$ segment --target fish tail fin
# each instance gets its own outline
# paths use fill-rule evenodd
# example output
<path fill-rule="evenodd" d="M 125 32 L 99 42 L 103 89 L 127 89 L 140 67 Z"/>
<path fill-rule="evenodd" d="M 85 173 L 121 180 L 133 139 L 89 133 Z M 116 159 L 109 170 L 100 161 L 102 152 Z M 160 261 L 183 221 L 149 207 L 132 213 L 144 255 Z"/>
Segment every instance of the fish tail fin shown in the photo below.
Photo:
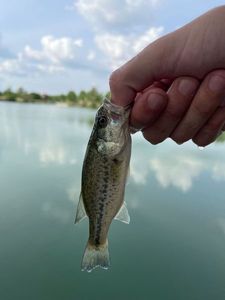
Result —
<path fill-rule="evenodd" d="M 99 267 L 100 267 L 107 270 L 110 265 L 109 256 L 108 245 L 108 241 L 106 241 L 106 243 L 98 246 L 92 245 L 89 241 L 88 243 L 85 250 L 83 258 L 81 267 L 83 272 L 85 269 L 87 272 L 91 272 L 94 268 Z"/>

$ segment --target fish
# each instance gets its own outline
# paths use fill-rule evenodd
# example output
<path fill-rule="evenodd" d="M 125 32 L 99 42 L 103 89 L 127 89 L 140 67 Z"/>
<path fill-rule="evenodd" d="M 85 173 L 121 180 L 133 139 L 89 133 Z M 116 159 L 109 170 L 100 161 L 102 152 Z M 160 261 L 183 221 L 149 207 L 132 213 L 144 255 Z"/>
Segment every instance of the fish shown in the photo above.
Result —
<path fill-rule="evenodd" d="M 107 237 L 110 225 L 113 219 L 119 220 L 125 223 L 129 224 L 130 218 L 124 198 L 126 181 L 128 173 L 131 154 L 131 135 L 129 127 L 129 118 L 131 106 L 122 107 L 113 103 L 108 99 L 104 99 L 103 103 L 97 111 L 93 128 L 87 147 L 84 159 L 82 171 L 81 188 L 80 198 L 78 203 L 75 224 L 88 217 L 89 221 L 89 237 L 82 260 L 81 269 L 90 272 L 97 267 L 108 269 L 110 265 L 108 246 L 108 239 Z"/>

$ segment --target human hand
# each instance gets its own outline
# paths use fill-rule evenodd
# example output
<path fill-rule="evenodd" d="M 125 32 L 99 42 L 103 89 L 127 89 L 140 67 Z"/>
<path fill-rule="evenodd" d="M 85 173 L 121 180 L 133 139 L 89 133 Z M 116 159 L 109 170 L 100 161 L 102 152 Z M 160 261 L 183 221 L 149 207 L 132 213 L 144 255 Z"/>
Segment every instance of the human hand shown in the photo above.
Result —
<path fill-rule="evenodd" d="M 224 127 L 225 121 L 225 106 L 223 108 L 225 97 L 225 5 L 207 13 L 181 28 L 157 40 L 148 46 L 139 54 L 120 68 L 112 73 L 110 80 L 110 84 L 112 99 L 116 104 L 123 105 L 134 102 L 131 114 L 131 126 L 142 130 L 145 138 L 155 145 L 169 137 L 179 144 L 191 139 L 199 146 L 205 146 L 213 142 Z"/>

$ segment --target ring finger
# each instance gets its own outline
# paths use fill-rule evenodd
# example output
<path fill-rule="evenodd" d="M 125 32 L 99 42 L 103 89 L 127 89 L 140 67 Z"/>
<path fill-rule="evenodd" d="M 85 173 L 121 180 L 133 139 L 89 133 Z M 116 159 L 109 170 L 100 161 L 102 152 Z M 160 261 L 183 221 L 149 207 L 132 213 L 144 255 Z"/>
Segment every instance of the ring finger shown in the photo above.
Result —
<path fill-rule="evenodd" d="M 197 94 L 195 96 L 189 109 L 186 114 L 173 133 L 172 132 L 171 138 L 176 142 L 180 144 L 185 142 L 193 138 L 204 125 L 210 118 L 221 104 L 225 96 L 225 70 L 218 70 L 212 72 L 206 76 L 198 90 Z"/>

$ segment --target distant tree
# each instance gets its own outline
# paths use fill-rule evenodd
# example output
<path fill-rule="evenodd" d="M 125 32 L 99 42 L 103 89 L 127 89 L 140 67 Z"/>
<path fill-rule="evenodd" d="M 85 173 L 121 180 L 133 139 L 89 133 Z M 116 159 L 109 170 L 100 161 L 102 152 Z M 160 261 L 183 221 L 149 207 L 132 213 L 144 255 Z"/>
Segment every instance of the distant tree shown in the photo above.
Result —
<path fill-rule="evenodd" d="M 87 98 L 87 94 L 86 91 L 82 90 L 81 90 L 78 97 L 80 100 L 85 100 Z"/>
<path fill-rule="evenodd" d="M 111 99 L 111 93 L 108 91 L 105 95 L 105 96 L 107 99 Z"/>
<path fill-rule="evenodd" d="M 97 91 L 97 89 L 93 87 L 90 91 L 87 92 L 88 106 L 91 107 L 97 107 L 102 103 L 103 95 Z"/>
<path fill-rule="evenodd" d="M 66 101 L 67 98 L 66 95 L 62 94 L 60 96 L 59 94 L 59 98 L 62 102 Z"/>
<path fill-rule="evenodd" d="M 35 93 L 33 92 L 29 94 L 29 98 L 32 100 L 40 100 L 41 99 L 41 95 L 37 93 Z"/>
<path fill-rule="evenodd" d="M 75 92 L 73 91 L 69 91 L 67 95 L 67 99 L 70 103 L 71 102 L 75 103 L 77 100 L 77 96 Z"/>
<path fill-rule="evenodd" d="M 5 90 L 2 94 L 3 98 L 6 100 L 11 101 L 15 101 L 16 97 L 16 94 L 10 89 L 12 88 L 9 88 Z"/>
<path fill-rule="evenodd" d="M 219 143 L 225 142 L 225 133 L 223 133 L 217 137 L 216 142 L 221 142 Z"/>
<path fill-rule="evenodd" d="M 21 87 L 14 92 L 11 88 L 9 88 L 2 92 L 0 92 L 0 100 L 4 100 L 22 102 L 44 102 L 48 103 L 61 102 L 65 102 L 69 105 L 75 105 L 83 107 L 96 108 L 101 104 L 104 96 L 106 96 L 101 93 L 94 87 L 88 91 L 82 90 L 77 94 L 76 92 L 71 90 L 67 94 L 51 95 L 45 94 L 41 94 L 33 92 L 30 93 Z M 106 95 L 109 99 L 110 97 L 109 91 Z"/>
<path fill-rule="evenodd" d="M 17 96 L 20 97 L 24 96 L 24 95 L 28 93 L 21 87 L 19 87 L 16 92 Z"/>

